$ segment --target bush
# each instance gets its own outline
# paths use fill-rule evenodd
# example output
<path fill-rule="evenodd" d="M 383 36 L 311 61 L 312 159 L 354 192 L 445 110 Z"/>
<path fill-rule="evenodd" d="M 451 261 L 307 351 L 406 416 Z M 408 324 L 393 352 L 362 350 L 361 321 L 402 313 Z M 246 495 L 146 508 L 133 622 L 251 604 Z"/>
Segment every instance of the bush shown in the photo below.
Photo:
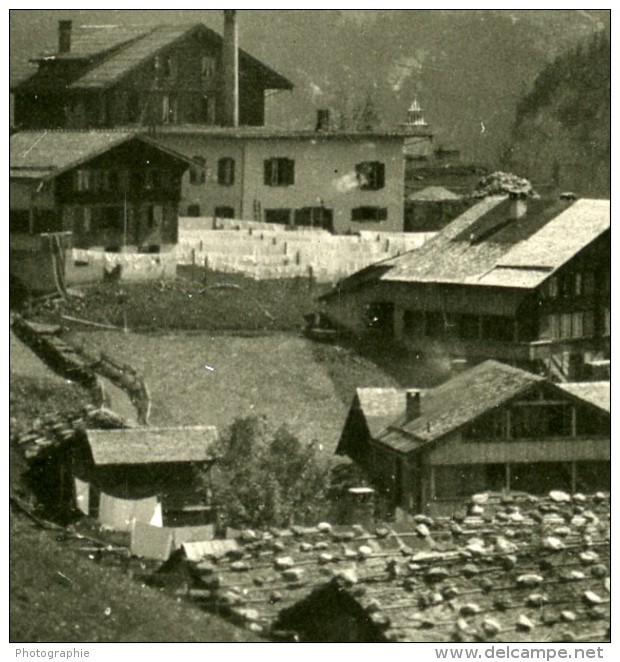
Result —
<path fill-rule="evenodd" d="M 319 459 L 317 447 L 313 444 L 303 444 L 284 427 L 271 431 L 263 418 L 251 417 L 236 420 L 219 442 L 218 455 L 220 459 L 213 471 L 211 487 L 214 501 L 227 524 L 236 527 L 284 527 L 293 524 L 316 523 L 329 512 L 329 502 L 327 498 L 329 474 L 324 462 Z"/>

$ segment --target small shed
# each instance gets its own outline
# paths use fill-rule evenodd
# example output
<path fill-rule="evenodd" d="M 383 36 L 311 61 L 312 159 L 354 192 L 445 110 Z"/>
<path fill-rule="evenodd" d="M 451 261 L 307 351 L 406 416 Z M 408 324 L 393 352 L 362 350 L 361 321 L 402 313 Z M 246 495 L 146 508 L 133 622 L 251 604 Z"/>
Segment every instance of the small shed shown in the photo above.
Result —
<path fill-rule="evenodd" d="M 183 526 L 208 524 L 213 521 L 213 510 L 210 503 L 209 474 L 214 458 L 214 444 L 217 438 L 217 429 L 212 426 L 175 428 L 144 428 L 109 430 L 87 430 L 82 442 L 75 446 L 71 460 L 72 475 L 76 508 L 82 512 L 97 518 L 102 526 L 119 531 L 130 531 L 135 522 L 157 526 Z"/>

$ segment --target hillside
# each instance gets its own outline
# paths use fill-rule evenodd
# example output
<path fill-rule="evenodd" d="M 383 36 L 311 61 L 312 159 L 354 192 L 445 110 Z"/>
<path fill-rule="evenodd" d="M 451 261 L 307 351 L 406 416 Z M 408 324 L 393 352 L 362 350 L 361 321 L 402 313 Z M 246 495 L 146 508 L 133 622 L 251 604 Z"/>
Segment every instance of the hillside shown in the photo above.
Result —
<path fill-rule="evenodd" d="M 343 110 L 348 116 L 364 100 L 370 97 L 384 125 L 401 123 L 413 95 L 417 93 L 439 144 L 461 147 L 465 159 L 493 164 L 512 125 L 517 102 L 530 87 L 541 68 L 559 54 L 600 30 L 609 28 L 610 14 L 605 10 L 485 10 L 358 10 L 354 11 L 296 10 L 243 10 L 239 12 L 240 44 L 291 79 L 296 85 L 294 92 L 273 95 L 269 101 L 269 123 L 287 126 L 314 126 L 316 108 L 329 107 L 336 113 Z M 76 24 L 145 24 L 202 22 L 219 31 L 222 21 L 220 10 L 14 10 L 10 12 L 11 80 L 18 79 L 28 72 L 27 59 L 37 51 L 55 47 L 57 19 L 72 18 Z"/>
<path fill-rule="evenodd" d="M 610 141 L 611 85 L 610 75 L 611 45 L 606 35 L 598 35 L 585 44 L 559 57 L 542 70 L 529 93 L 519 102 L 510 147 L 505 156 L 508 167 L 537 182 L 544 182 L 557 189 L 572 190 L 581 196 L 610 197 L 610 167 L 611 145 Z"/>

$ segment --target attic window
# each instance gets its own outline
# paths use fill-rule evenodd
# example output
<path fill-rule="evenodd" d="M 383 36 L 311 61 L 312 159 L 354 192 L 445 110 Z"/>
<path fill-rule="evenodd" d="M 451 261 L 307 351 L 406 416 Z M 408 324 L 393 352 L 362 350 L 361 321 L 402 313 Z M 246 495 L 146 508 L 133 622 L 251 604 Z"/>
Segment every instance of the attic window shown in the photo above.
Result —
<path fill-rule="evenodd" d="M 211 83 L 215 79 L 216 71 L 216 61 L 215 57 L 211 56 L 203 56 L 201 62 L 201 76 L 203 83 L 207 84 Z"/>

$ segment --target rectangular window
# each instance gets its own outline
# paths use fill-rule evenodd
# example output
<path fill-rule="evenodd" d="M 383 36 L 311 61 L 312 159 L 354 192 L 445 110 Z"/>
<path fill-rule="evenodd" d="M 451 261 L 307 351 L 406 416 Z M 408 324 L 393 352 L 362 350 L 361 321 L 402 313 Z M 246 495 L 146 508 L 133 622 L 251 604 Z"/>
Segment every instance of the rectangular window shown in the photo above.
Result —
<path fill-rule="evenodd" d="M 294 160 L 286 158 L 272 158 L 264 161 L 264 184 L 268 186 L 289 186 L 294 184 L 294 169 L 295 164 Z"/>
<path fill-rule="evenodd" d="M 177 78 L 177 61 L 175 57 L 170 55 L 163 58 L 163 62 L 162 71 L 164 80 L 173 81 Z"/>
<path fill-rule="evenodd" d="M 206 175 L 205 168 L 206 162 L 205 158 L 198 156 L 194 156 L 192 160 L 196 163 L 196 167 L 192 166 L 189 171 L 189 178 L 190 184 L 194 185 L 198 185 L 205 184 L 206 179 Z"/>
<path fill-rule="evenodd" d="M 200 121 L 208 125 L 214 125 L 216 120 L 216 114 L 215 97 L 207 96 L 206 95 L 201 97 L 200 104 Z"/>
<path fill-rule="evenodd" d="M 560 338 L 572 338 L 572 313 L 564 313 L 560 315 Z"/>
<path fill-rule="evenodd" d="M 224 186 L 230 186 L 234 184 L 235 178 L 235 160 L 230 157 L 224 157 L 218 160 L 218 184 Z"/>
<path fill-rule="evenodd" d="M 265 223 L 272 223 L 286 225 L 290 225 L 291 215 L 291 209 L 267 209 L 264 211 L 265 219 Z"/>
<path fill-rule="evenodd" d="M 535 403 L 531 405 L 526 404 L 515 406 L 511 409 L 511 429 L 512 437 L 516 439 L 529 439 L 538 440 L 545 437 L 572 437 L 572 407 L 568 404 L 560 404 L 556 405 Z"/>
<path fill-rule="evenodd" d="M 201 76 L 203 84 L 208 85 L 214 83 L 216 76 L 216 61 L 215 57 L 211 56 L 203 56 L 201 60 Z"/>
<path fill-rule="evenodd" d="M 74 173 L 74 190 L 82 192 L 90 190 L 91 184 L 91 172 L 88 170 L 75 170 Z"/>
<path fill-rule="evenodd" d="M 235 218 L 234 208 L 229 206 L 216 206 L 214 212 L 215 217 L 220 218 L 224 218 L 231 219 Z"/>
<path fill-rule="evenodd" d="M 603 308 L 603 337 L 610 337 L 611 325 L 611 319 L 610 308 Z"/>
<path fill-rule="evenodd" d="M 188 205 L 187 210 L 187 216 L 192 217 L 200 217 L 201 213 L 200 205 L 192 204 L 194 205 Z"/>
<path fill-rule="evenodd" d="M 576 312 L 572 314 L 572 321 L 571 338 L 580 338 L 584 337 L 584 312 Z"/>
<path fill-rule="evenodd" d="M 162 97 L 162 104 L 161 111 L 162 109 L 161 119 L 162 123 L 166 124 L 177 123 L 177 99 L 175 96 L 168 94 L 164 94 Z"/>
<path fill-rule="evenodd" d="M 351 220 L 355 222 L 379 222 L 387 220 L 387 208 L 383 207 L 365 206 L 353 208 L 351 211 Z"/>
<path fill-rule="evenodd" d="M 583 294 L 586 296 L 590 296 L 594 294 L 596 289 L 595 278 L 595 274 L 593 270 L 589 270 L 584 272 L 583 281 Z"/>
<path fill-rule="evenodd" d="M 163 222 L 163 210 L 162 206 L 158 205 L 152 205 L 147 208 L 147 225 L 148 229 L 153 230 L 161 227 Z"/>
<path fill-rule="evenodd" d="M 577 296 L 581 296 L 583 288 L 583 284 L 582 273 L 578 272 L 574 274 L 574 294 Z"/>
<path fill-rule="evenodd" d="M 322 207 L 307 207 L 295 210 L 295 225 L 298 226 L 318 227 L 333 231 L 333 210 Z"/>
<path fill-rule="evenodd" d="M 359 187 L 362 190 L 378 190 L 384 188 L 385 184 L 385 165 L 380 162 L 361 162 L 356 165 L 356 175 Z"/>
<path fill-rule="evenodd" d="M 547 293 L 550 298 L 554 298 L 558 297 L 559 293 L 559 286 L 558 279 L 555 275 L 548 280 L 547 285 Z"/>

